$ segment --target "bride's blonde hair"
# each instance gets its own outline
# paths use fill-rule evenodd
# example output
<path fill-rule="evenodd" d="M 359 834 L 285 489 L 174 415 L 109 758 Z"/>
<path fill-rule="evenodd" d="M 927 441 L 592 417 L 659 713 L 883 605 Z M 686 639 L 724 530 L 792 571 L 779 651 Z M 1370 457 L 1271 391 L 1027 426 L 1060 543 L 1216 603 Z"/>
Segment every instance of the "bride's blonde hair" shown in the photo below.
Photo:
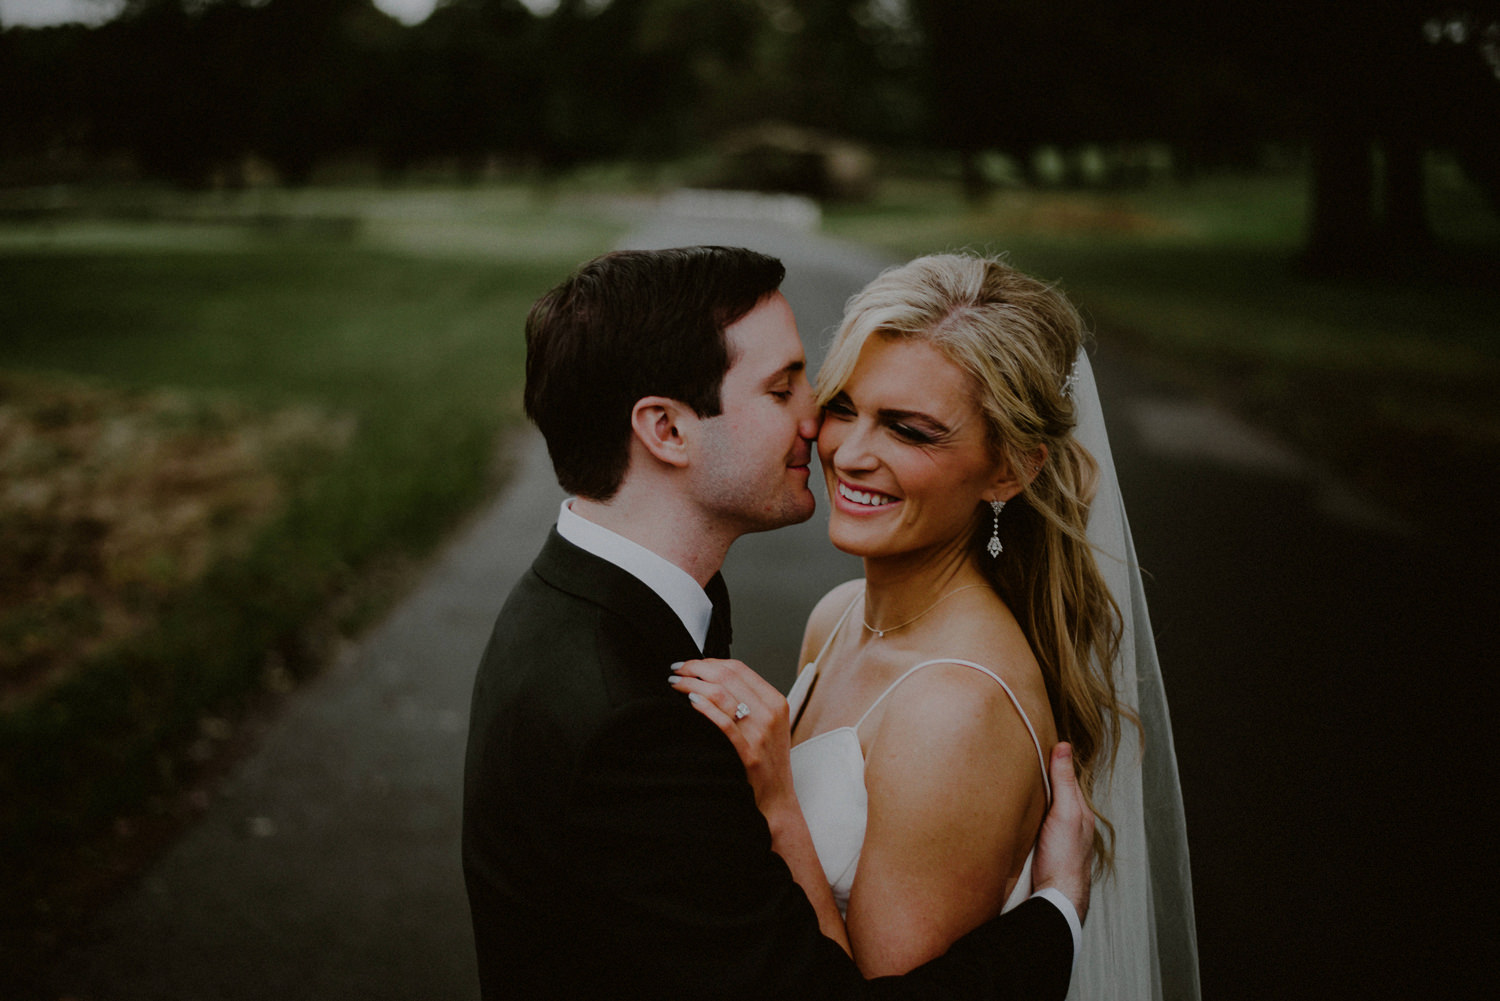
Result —
<path fill-rule="evenodd" d="M 926 256 L 885 272 L 850 300 L 840 329 L 818 374 L 818 401 L 823 405 L 844 388 L 867 340 L 873 336 L 927 341 L 968 375 L 984 418 L 991 449 L 1025 485 L 998 520 L 1004 551 L 996 560 L 983 551 L 992 531 L 988 504 L 976 508 L 972 541 L 982 572 L 1019 621 L 1041 668 L 1060 738 L 1072 742 L 1082 791 L 1092 807 L 1096 780 L 1112 765 L 1123 718 L 1136 719 L 1117 697 L 1111 669 L 1121 638 L 1120 612 L 1100 573 L 1086 535 L 1088 511 L 1098 476 L 1094 458 L 1074 439 L 1075 413 L 1069 390 L 1084 328 L 1076 309 L 1058 290 L 995 259 L 963 254 Z M 1113 867 L 1113 826 L 1103 816 L 1095 837 L 1096 863 L 1101 872 Z"/>

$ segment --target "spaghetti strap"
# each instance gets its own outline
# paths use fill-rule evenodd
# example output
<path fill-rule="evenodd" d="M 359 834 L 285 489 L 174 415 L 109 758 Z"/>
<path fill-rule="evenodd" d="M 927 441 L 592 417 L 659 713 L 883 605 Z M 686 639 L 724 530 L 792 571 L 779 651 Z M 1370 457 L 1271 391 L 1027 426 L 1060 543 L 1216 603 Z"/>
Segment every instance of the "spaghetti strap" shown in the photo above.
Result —
<path fill-rule="evenodd" d="M 1020 716 L 1030 735 L 1037 753 L 1047 799 L 1050 807 L 1052 795 L 1045 756 L 1033 725 L 1017 697 L 1009 685 L 994 672 L 984 666 L 967 660 L 944 658 L 922 662 L 907 670 L 882 693 L 867 709 L 853 727 L 857 731 L 873 711 L 890 695 L 892 691 L 913 674 L 923 668 L 939 664 L 952 664 L 967 667 L 981 672 L 999 684 Z"/>
<path fill-rule="evenodd" d="M 811 663 L 811 669 L 817 671 L 821 665 L 821 661 L 855 605 L 859 603 L 863 595 L 862 591 L 848 605 L 826 638 L 823 645 L 814 659 Z"/>
<path fill-rule="evenodd" d="M 863 589 L 860 594 L 851 601 L 835 624 L 818 653 L 805 670 L 811 673 L 794 717 L 790 720 L 790 727 L 794 732 L 811 699 L 813 689 L 816 685 L 820 671 L 822 659 L 854 607 L 863 598 Z M 802 681 L 800 676 L 794 683 L 794 688 Z"/>

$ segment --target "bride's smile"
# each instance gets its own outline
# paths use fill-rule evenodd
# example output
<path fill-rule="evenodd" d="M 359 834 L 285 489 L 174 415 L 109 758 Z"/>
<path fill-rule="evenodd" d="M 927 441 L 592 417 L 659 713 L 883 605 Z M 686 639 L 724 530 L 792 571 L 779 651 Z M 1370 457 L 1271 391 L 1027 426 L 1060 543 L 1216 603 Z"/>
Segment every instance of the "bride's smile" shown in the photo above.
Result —
<path fill-rule="evenodd" d="M 840 480 L 837 487 L 837 496 L 862 507 L 880 508 L 895 503 L 898 499 L 885 494 L 858 490 Z"/>
<path fill-rule="evenodd" d="M 865 343 L 844 387 L 828 401 L 817 447 L 831 504 L 830 538 L 843 551 L 869 558 L 946 547 L 967 540 L 987 498 L 998 489 L 1005 498 L 1003 466 L 989 446 L 971 379 L 936 347 L 925 341 L 873 335 Z"/>

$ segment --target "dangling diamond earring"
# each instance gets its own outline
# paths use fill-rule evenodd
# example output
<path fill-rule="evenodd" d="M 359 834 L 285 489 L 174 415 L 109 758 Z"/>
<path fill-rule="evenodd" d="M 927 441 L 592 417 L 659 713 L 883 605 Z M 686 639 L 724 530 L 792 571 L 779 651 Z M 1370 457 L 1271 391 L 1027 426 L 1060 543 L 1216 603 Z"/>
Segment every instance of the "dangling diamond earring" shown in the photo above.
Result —
<path fill-rule="evenodd" d="M 1003 550 L 1003 546 L 998 537 L 998 518 L 1005 505 L 1003 500 L 990 501 L 994 517 L 991 538 L 986 547 L 987 551 L 992 558 L 996 558 Z"/>

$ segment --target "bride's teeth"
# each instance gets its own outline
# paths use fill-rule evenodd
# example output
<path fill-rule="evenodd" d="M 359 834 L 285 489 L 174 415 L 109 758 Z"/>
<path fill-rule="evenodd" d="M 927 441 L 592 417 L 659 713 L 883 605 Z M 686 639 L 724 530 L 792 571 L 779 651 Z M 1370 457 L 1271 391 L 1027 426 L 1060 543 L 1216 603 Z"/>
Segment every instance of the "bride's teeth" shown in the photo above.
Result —
<path fill-rule="evenodd" d="M 839 492 L 848 499 L 856 503 L 868 506 L 883 506 L 891 502 L 890 497 L 855 490 L 840 483 Z"/>

